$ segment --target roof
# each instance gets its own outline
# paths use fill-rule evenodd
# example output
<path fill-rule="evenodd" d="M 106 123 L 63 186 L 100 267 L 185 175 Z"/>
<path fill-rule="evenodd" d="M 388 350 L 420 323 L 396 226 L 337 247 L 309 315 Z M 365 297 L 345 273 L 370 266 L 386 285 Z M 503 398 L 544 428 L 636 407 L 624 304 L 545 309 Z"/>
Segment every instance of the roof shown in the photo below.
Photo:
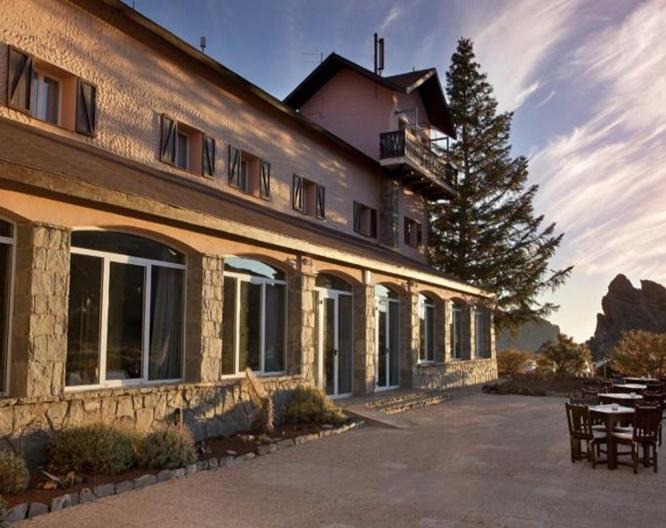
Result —
<path fill-rule="evenodd" d="M 409 94 L 417 90 L 422 98 L 431 124 L 449 136 L 455 138 L 455 130 L 453 125 L 452 118 L 436 69 L 430 68 L 386 77 L 382 77 L 367 69 L 335 53 L 331 53 L 327 58 L 304 79 L 283 101 L 297 110 L 339 72 L 344 69 L 351 70 L 380 85 L 384 86 L 390 90 L 402 93 Z"/>

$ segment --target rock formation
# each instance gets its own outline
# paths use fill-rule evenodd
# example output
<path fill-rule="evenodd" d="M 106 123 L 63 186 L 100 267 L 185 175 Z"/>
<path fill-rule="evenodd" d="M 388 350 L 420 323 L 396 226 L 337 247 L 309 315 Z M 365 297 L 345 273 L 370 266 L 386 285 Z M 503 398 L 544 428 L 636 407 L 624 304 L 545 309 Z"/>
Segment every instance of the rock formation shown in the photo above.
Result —
<path fill-rule="evenodd" d="M 602 299 L 602 314 L 597 314 L 597 323 L 594 337 L 590 340 L 589 345 L 596 360 L 604 358 L 618 341 L 623 331 L 635 329 L 657 332 L 666 332 L 666 288 L 658 283 L 647 280 L 641 280 L 641 288 L 635 288 L 625 275 L 619 274 L 613 279 L 609 285 L 607 294 Z"/>
<path fill-rule="evenodd" d="M 499 334 L 496 343 L 496 348 L 498 352 L 512 347 L 524 351 L 535 352 L 546 342 L 554 341 L 556 337 L 560 332 L 559 326 L 546 321 L 540 322 L 529 322 L 519 327 L 515 333 L 508 330 L 502 330 Z"/>

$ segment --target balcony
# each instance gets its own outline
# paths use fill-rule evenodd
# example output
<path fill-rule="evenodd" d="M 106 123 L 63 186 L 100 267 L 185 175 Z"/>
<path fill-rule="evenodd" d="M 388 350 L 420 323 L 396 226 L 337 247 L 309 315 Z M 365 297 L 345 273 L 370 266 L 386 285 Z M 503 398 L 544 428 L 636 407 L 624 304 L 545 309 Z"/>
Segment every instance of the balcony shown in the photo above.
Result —
<path fill-rule="evenodd" d="M 447 151 L 425 144 L 417 138 L 408 130 L 398 130 L 380 134 L 380 165 L 389 171 L 397 173 L 404 185 L 416 191 L 433 200 L 455 197 L 457 193 L 455 188 L 456 170 L 449 160 Z"/>

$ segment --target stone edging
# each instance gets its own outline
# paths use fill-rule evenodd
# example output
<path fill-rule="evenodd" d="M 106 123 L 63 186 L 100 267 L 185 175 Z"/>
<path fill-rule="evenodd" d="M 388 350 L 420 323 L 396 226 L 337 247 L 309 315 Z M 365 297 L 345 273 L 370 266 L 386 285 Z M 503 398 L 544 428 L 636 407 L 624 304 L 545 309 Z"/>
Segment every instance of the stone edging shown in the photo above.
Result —
<path fill-rule="evenodd" d="M 95 501 L 99 499 L 143 488 L 155 484 L 185 477 L 199 472 L 232 466 L 255 458 L 273 453 L 283 449 L 299 445 L 323 438 L 343 433 L 361 428 L 365 422 L 361 420 L 335 428 L 325 429 L 317 433 L 307 434 L 288 439 L 280 440 L 269 444 L 257 446 L 255 452 L 234 456 L 230 455 L 215 457 L 173 470 L 163 470 L 156 474 L 146 474 L 134 479 L 115 483 L 100 484 L 94 488 L 84 488 L 78 493 L 67 493 L 52 499 L 50 505 L 35 502 L 31 503 L 21 503 L 8 510 L 7 521 L 11 524 L 51 512 L 55 512 L 66 508 Z"/>

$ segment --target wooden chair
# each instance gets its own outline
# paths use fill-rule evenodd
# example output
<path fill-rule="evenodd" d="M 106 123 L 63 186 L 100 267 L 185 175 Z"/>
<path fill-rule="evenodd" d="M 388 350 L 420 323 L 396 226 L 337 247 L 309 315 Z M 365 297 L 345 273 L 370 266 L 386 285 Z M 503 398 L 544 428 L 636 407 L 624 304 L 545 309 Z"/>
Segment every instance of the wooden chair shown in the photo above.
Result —
<path fill-rule="evenodd" d="M 658 406 L 641 403 L 636 405 L 633 420 L 633 426 L 631 431 L 617 431 L 612 432 L 617 444 L 631 446 L 630 454 L 632 458 L 633 473 L 637 473 L 640 446 L 643 448 L 643 462 L 645 467 L 652 465 L 654 469 L 654 473 L 658 471 L 657 438 L 661 420 L 660 419 L 661 411 Z M 651 450 L 652 456 L 649 455 Z"/>
<path fill-rule="evenodd" d="M 592 467 L 596 468 L 597 458 L 602 451 L 600 446 L 607 443 L 607 438 L 605 432 L 594 429 L 590 415 L 589 408 L 584 405 L 578 405 L 565 403 L 570 439 L 571 461 L 582 460 L 586 458 L 592 463 Z M 585 444 L 585 453 L 581 453 L 581 445 L 583 441 Z"/>
<path fill-rule="evenodd" d="M 664 417 L 664 395 L 661 393 L 648 390 L 643 391 L 643 398 L 642 402 L 637 402 L 638 405 L 645 404 L 650 404 L 658 407 L 660 416 L 658 436 L 659 436 L 659 446 L 663 445 L 662 444 L 662 424 Z"/>
<path fill-rule="evenodd" d="M 583 398 L 597 398 L 599 393 L 598 389 L 596 387 L 590 386 L 583 386 L 581 389 L 581 393 Z"/>
<path fill-rule="evenodd" d="M 617 376 L 613 376 L 611 379 L 613 385 L 624 384 L 624 378 Z"/>

